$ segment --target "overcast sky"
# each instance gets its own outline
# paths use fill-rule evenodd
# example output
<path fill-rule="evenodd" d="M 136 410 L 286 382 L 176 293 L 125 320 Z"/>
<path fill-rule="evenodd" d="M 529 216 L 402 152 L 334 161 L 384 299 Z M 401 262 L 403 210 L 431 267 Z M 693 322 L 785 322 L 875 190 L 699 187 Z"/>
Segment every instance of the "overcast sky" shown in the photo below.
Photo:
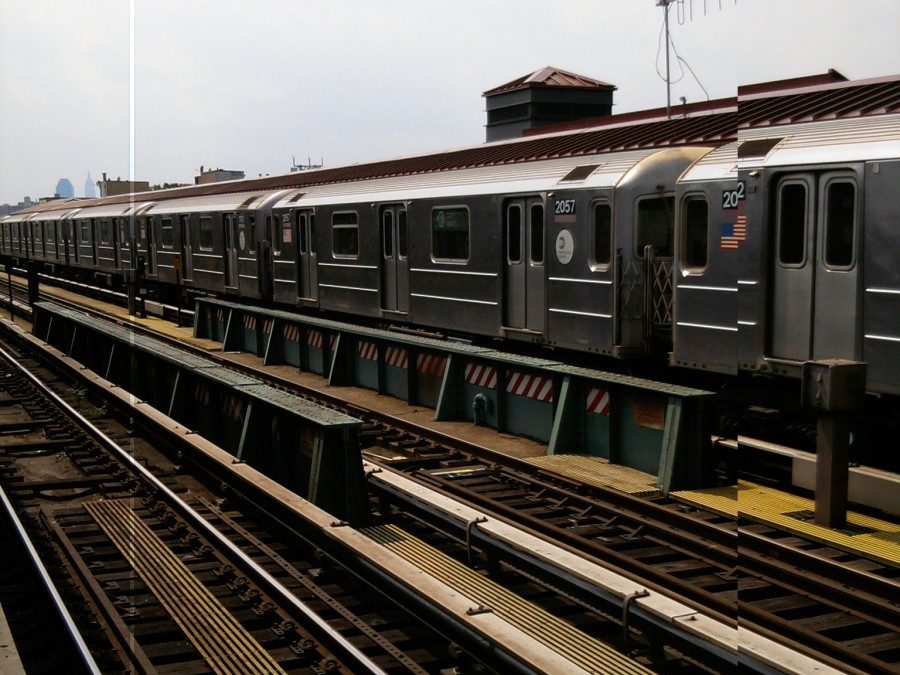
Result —
<path fill-rule="evenodd" d="M 68 177 L 81 197 L 87 176 L 133 177 L 153 183 L 192 181 L 200 166 L 242 170 L 248 175 L 287 173 L 292 160 L 323 159 L 327 167 L 482 143 L 484 136 L 484 91 L 549 65 L 617 85 L 614 113 L 665 106 L 664 61 L 660 39 L 663 11 L 651 0 L 133 0 L 0 0 L 0 203 L 52 195 L 59 178 Z M 900 0 L 687 0 L 669 10 L 673 43 L 712 99 L 733 96 L 737 85 L 837 70 L 852 79 L 900 74 Z M 672 88 L 672 99 L 704 100 L 704 92 L 688 71 Z M 673 55 L 673 81 L 683 75 Z M 134 110 L 131 104 L 133 54 Z"/>

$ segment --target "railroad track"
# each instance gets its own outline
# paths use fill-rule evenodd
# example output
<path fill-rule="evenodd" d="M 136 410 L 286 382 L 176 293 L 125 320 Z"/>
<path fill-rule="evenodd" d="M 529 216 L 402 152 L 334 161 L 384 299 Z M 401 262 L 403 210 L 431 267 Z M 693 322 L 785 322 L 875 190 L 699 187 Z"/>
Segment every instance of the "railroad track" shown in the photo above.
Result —
<path fill-rule="evenodd" d="M 447 641 L 376 590 L 317 556 L 317 547 L 290 536 L 291 545 L 276 542 L 266 530 L 265 514 L 257 513 L 258 521 L 232 507 L 226 514 L 222 498 L 190 477 L 77 390 L 69 390 L 81 413 L 45 389 L 11 353 L 2 350 L 0 362 L 3 442 L 0 446 L 0 467 L 4 496 L 28 524 L 30 537 L 41 542 L 57 574 L 56 582 L 65 585 L 62 570 L 69 571 L 68 602 L 79 610 L 78 634 L 93 636 L 83 648 L 86 658 L 102 664 L 95 672 L 126 671 L 146 673 L 185 668 L 194 672 L 247 673 L 278 672 L 433 672 L 459 663 L 447 650 Z M 341 621 L 321 619 L 292 591 L 298 586 L 313 596 Z M 315 579 L 319 570 L 331 567 L 328 592 Z M 391 635 L 415 635 L 416 643 L 396 647 Z M 111 436 L 126 448 L 117 454 Z M 53 388 L 69 389 L 58 379 Z M 274 569 L 288 585 L 271 576 Z M 55 380 L 46 370 L 40 377 Z M 391 631 L 371 628 L 390 625 Z M 50 533 L 52 544 L 41 533 Z"/>
<path fill-rule="evenodd" d="M 415 479 L 468 501 L 498 517 L 509 519 L 602 560 L 613 559 L 623 572 L 660 588 L 675 589 L 683 599 L 734 624 L 739 614 L 742 623 L 840 667 L 865 672 L 895 672 L 898 664 L 897 607 L 885 598 L 897 597 L 896 570 L 888 566 L 877 567 L 843 555 L 840 566 L 826 563 L 835 554 L 823 548 L 810 552 L 804 542 L 759 533 L 721 517 L 671 502 L 631 498 L 613 490 L 589 489 L 578 483 L 476 448 L 464 447 L 447 438 L 424 438 L 418 430 L 397 428 L 396 420 L 380 419 L 375 412 L 343 407 L 352 414 L 372 420 L 364 436 L 373 448 L 381 446 L 395 456 L 402 449 L 408 459 L 381 462 L 408 470 Z M 296 390 L 294 383 L 280 382 L 283 387 Z M 305 392 L 321 400 L 320 392 Z M 816 575 L 802 572 L 816 567 Z"/>

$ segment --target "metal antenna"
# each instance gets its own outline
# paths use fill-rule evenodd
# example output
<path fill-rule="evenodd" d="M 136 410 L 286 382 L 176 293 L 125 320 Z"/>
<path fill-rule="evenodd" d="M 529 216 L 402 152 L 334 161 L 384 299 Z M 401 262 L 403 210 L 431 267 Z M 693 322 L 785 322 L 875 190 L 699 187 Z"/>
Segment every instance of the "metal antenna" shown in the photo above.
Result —
<path fill-rule="evenodd" d="M 676 0 L 657 0 L 656 6 L 660 6 L 664 8 L 665 43 L 666 45 L 666 87 L 667 95 L 666 114 L 667 120 L 671 119 L 671 94 L 670 67 L 669 46 L 670 42 L 668 16 L 669 5 Z"/>

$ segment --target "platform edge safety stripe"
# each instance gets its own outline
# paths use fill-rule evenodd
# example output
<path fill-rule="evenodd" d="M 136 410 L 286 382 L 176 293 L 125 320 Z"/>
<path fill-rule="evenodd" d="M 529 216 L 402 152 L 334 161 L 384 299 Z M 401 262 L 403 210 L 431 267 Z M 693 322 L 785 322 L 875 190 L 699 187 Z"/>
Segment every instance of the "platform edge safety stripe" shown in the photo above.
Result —
<path fill-rule="evenodd" d="M 406 559 L 423 571 L 471 598 L 474 602 L 486 607 L 511 624 L 585 669 L 606 673 L 651 673 L 648 669 L 605 644 L 530 602 L 510 592 L 499 585 L 394 525 L 366 527 L 361 532 L 388 549 Z"/>
<path fill-rule="evenodd" d="M 216 673 L 284 673 L 275 660 L 224 607 L 175 554 L 167 548 L 150 528 L 134 514 L 130 507 L 118 500 L 109 500 L 100 502 L 88 502 L 83 505 L 130 565 L 164 606 L 187 637 Z M 202 617 L 198 617 L 198 608 L 202 610 Z"/>
<path fill-rule="evenodd" d="M 900 526 L 866 515 L 848 512 L 847 525 L 875 531 L 855 534 L 820 526 L 810 521 L 794 518 L 791 513 L 815 511 L 815 502 L 810 499 L 746 481 L 739 481 L 738 485 L 704 490 L 678 491 L 670 494 L 673 498 L 736 520 L 738 516 L 861 556 L 895 567 L 900 567 Z"/>

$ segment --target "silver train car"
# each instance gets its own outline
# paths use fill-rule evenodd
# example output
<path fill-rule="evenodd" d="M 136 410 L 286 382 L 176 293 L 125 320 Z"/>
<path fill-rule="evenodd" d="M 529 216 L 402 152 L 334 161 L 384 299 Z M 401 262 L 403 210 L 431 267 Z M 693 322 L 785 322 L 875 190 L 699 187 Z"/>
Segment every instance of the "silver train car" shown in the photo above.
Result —
<path fill-rule="evenodd" d="M 673 365 L 733 376 L 742 372 L 797 376 L 804 360 L 842 358 L 867 362 L 870 393 L 900 394 L 900 240 L 895 196 L 900 186 L 900 113 L 742 129 L 724 143 L 689 143 L 522 158 L 517 161 L 388 174 L 377 165 L 355 167 L 355 178 L 329 179 L 327 170 L 306 173 L 300 187 L 246 180 L 220 185 L 216 194 L 198 194 L 190 188 L 106 200 L 54 202 L 5 217 L 0 224 L 0 253 L 7 262 L 33 261 L 62 274 L 119 284 L 140 259 L 157 290 L 217 294 L 475 336 L 527 342 L 626 359 L 663 356 Z M 539 138 L 485 145 L 492 152 L 514 152 Z M 581 131 L 548 134 L 554 144 L 576 142 Z"/>

